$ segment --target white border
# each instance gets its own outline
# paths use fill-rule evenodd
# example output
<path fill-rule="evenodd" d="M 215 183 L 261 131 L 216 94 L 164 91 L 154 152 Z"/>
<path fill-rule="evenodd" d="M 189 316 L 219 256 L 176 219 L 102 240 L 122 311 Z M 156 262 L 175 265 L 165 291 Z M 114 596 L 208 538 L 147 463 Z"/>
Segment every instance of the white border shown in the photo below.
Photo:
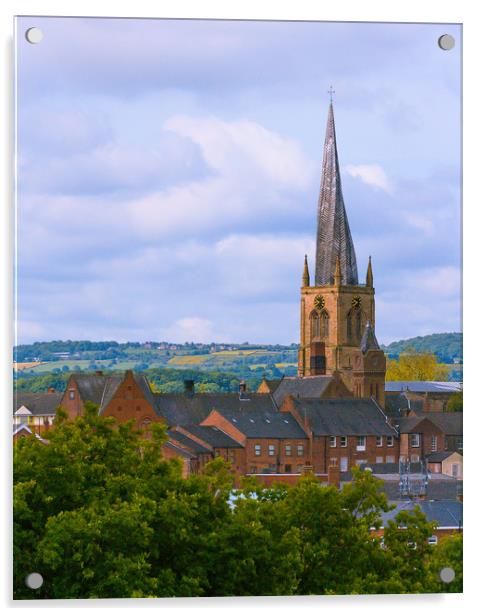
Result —
<path fill-rule="evenodd" d="M 400 0 L 396 3 L 383 0 L 344 0 L 339 3 L 307 0 L 264 2 L 249 0 L 228 2 L 219 0 L 180 0 L 176 2 L 139 0 L 119 6 L 119 1 L 95 0 L 72 1 L 50 0 L 4 0 L 0 7 L 1 14 L 0 25 L 3 48 L 1 110 L 3 143 L 0 186 L 3 190 L 0 248 L 1 259 L 0 278 L 1 307 L 2 339 L 0 395 L 3 402 L 2 443 L 11 443 L 11 407 L 12 289 L 12 226 L 11 193 L 13 173 L 12 138 L 13 130 L 13 42 L 13 15 L 59 15 L 257 19 L 310 19 L 340 21 L 377 21 L 463 23 L 464 29 L 464 285 L 464 367 L 466 408 L 465 453 L 469 461 L 465 466 L 466 486 L 464 532 L 471 538 L 465 542 L 465 595 L 411 596 L 261 598 L 161 600 L 58 601 L 10 603 L 10 539 L 11 499 L 1 498 L 2 512 L 3 551 L 2 602 L 9 609 L 29 610 L 33 607 L 41 611 L 57 607 L 67 610 L 79 607 L 93 609 L 159 609 L 190 613 L 194 610 L 239 612 L 247 610 L 260 612 L 271 606 L 283 614 L 302 609 L 304 613 L 318 613 L 321 608 L 336 614 L 362 609 L 370 610 L 370 614 L 391 614 L 419 613 L 434 609 L 440 614 L 452 614 L 454 608 L 463 610 L 476 595 L 479 582 L 480 536 L 479 508 L 475 504 L 470 485 L 477 486 L 475 453 L 480 432 L 480 412 L 475 400 L 475 386 L 480 368 L 479 354 L 480 338 L 471 326 L 473 315 L 480 311 L 479 289 L 480 263 L 470 261 L 470 256 L 481 239 L 478 218 L 482 206 L 480 195 L 480 108 L 482 98 L 480 94 L 480 21 L 477 14 L 478 3 L 473 0 Z M 3 457 L 4 487 L 11 484 L 10 448 L 3 446 Z"/>

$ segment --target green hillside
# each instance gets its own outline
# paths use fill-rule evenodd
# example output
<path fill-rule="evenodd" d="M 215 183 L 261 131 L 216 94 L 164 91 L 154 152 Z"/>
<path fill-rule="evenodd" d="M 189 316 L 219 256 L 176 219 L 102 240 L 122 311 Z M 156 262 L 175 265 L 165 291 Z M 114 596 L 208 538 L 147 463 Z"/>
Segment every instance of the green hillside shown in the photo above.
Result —
<path fill-rule="evenodd" d="M 386 346 L 381 346 L 390 358 L 397 358 L 403 352 L 410 348 L 418 352 L 426 352 L 435 354 L 439 362 L 449 364 L 458 363 L 462 363 L 462 348 L 463 344 L 462 337 L 462 333 L 437 333 L 393 342 Z"/>

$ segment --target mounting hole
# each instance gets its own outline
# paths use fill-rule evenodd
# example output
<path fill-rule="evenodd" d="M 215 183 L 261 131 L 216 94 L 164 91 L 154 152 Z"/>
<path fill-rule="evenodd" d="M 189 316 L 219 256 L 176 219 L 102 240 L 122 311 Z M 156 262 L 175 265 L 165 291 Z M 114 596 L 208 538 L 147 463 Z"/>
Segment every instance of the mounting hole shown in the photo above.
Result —
<path fill-rule="evenodd" d="M 43 578 L 41 574 L 34 572 L 32 573 L 31 573 L 26 577 L 25 582 L 26 586 L 30 588 L 31 589 L 35 590 L 39 588 L 43 585 Z"/>
<path fill-rule="evenodd" d="M 25 37 L 28 42 L 32 44 L 37 44 L 41 42 L 43 38 L 43 33 L 41 29 L 37 27 L 32 27 L 28 29 L 27 29 L 25 33 Z"/>
<path fill-rule="evenodd" d="M 444 567 L 440 572 L 440 579 L 445 583 L 449 583 L 453 581 L 455 577 L 455 571 L 450 567 Z"/>
<path fill-rule="evenodd" d="M 443 34 L 445 35 L 440 36 L 438 40 L 438 44 L 441 49 L 444 50 L 452 50 L 455 45 L 455 41 L 454 37 L 448 34 Z"/>

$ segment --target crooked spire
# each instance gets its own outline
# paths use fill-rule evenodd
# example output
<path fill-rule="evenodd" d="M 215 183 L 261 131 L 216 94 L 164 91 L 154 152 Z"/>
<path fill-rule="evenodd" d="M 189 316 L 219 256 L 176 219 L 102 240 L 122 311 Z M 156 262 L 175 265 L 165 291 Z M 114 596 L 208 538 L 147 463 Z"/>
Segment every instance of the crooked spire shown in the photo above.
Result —
<path fill-rule="evenodd" d="M 355 252 L 343 199 L 336 141 L 333 106 L 330 101 L 326 131 L 322 168 L 320 191 L 318 203 L 318 219 L 316 251 L 315 285 L 333 284 L 337 257 L 339 255 L 341 279 L 341 285 L 358 285 L 358 275 Z"/>

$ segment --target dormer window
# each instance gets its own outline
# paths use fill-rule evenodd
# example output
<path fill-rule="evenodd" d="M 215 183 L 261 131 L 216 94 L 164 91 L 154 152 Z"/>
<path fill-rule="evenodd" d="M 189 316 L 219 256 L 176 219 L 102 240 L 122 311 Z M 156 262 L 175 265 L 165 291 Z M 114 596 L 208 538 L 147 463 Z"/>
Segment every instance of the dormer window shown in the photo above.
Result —
<path fill-rule="evenodd" d="M 69 399 L 71 400 L 75 399 L 75 390 L 73 389 L 69 389 Z"/>

